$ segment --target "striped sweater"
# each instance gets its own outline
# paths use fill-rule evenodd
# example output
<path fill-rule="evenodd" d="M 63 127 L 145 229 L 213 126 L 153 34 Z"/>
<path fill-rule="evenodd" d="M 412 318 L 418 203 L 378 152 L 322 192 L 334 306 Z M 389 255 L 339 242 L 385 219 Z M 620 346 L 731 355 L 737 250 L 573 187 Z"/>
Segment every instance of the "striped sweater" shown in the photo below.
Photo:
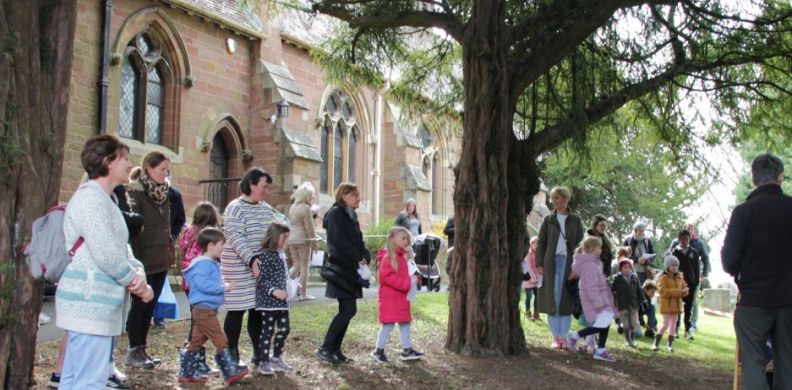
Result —
<path fill-rule="evenodd" d="M 137 267 L 143 269 L 142 263 L 135 259 L 128 244 L 128 231 L 122 215 L 114 201 L 97 182 L 92 180 L 80 186 L 68 203 L 64 216 L 64 229 L 66 249 L 70 248 L 81 236 L 86 241 L 76 252 L 59 282 L 56 297 L 56 323 L 58 327 L 70 331 L 101 336 L 116 336 L 122 333 L 130 301 L 127 286 L 133 281 Z"/>
<path fill-rule="evenodd" d="M 244 200 L 240 197 L 230 202 L 224 213 L 223 220 L 224 224 L 223 229 L 227 239 L 221 259 L 221 269 L 223 280 L 228 283 L 233 283 L 235 288 L 225 294 L 225 308 L 229 311 L 240 311 L 255 308 L 256 282 L 249 265 L 251 259 L 261 251 L 261 243 L 270 224 L 274 222 L 287 223 L 286 218 L 280 213 L 265 202 L 251 203 Z"/>

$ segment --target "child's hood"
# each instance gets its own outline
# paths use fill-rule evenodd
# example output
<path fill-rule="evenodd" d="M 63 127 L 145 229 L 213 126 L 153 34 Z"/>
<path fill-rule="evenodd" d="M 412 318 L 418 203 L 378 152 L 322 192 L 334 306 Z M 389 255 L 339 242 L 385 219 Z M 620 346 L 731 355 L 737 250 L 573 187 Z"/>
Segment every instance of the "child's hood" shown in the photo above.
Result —
<path fill-rule="evenodd" d="M 585 265 L 589 263 L 594 263 L 599 264 L 600 262 L 600 258 L 592 254 L 582 253 L 574 255 L 574 259 L 573 264 Z"/>
<path fill-rule="evenodd" d="M 185 275 L 196 269 L 198 265 L 204 262 L 210 262 L 214 264 L 216 264 L 215 260 L 214 260 L 207 256 L 201 256 L 197 257 L 193 259 L 189 266 L 182 271 Z"/>

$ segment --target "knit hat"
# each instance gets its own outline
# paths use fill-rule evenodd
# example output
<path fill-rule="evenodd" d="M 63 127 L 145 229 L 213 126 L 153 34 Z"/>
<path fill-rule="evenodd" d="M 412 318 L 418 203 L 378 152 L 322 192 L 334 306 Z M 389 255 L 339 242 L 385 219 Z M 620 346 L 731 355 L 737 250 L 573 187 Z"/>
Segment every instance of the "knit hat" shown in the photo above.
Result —
<path fill-rule="evenodd" d="M 679 260 L 673 255 L 668 254 L 665 258 L 664 261 L 664 268 L 666 271 L 669 267 L 674 266 L 679 266 Z"/>
<path fill-rule="evenodd" d="M 633 230 L 642 229 L 646 229 L 646 224 L 642 222 L 636 222 L 633 226 Z"/>
<path fill-rule="evenodd" d="M 625 265 L 629 265 L 631 266 L 633 265 L 633 261 L 630 259 L 622 259 L 619 263 L 618 265 L 619 269 L 620 272 Z"/>

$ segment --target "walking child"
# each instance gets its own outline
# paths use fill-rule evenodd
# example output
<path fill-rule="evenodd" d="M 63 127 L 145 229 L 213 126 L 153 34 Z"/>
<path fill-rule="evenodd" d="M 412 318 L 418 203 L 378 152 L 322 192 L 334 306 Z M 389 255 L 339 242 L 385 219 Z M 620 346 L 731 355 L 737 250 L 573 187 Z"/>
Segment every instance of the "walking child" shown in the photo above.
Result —
<path fill-rule="evenodd" d="M 410 275 L 406 258 L 410 252 L 411 244 L 411 233 L 403 227 L 395 226 L 389 230 L 387 240 L 386 248 L 381 248 L 378 254 L 380 285 L 379 289 L 378 306 L 379 321 L 382 325 L 376 344 L 376 348 L 371 355 L 379 362 L 388 362 L 384 351 L 385 345 L 396 323 L 399 323 L 400 338 L 403 351 L 400 355 L 400 360 L 412 360 L 421 359 L 424 354 L 413 349 L 411 345 L 410 336 L 411 310 L 408 294 L 411 290 L 416 288 L 417 281 L 416 276 Z"/>
<path fill-rule="evenodd" d="M 657 291 L 657 284 L 652 280 L 645 280 L 642 286 L 643 296 L 644 300 L 639 307 L 639 322 L 643 322 L 643 316 L 646 315 L 647 319 L 645 324 L 646 328 L 645 333 L 646 337 L 653 338 L 657 330 L 656 309 L 652 301 Z"/>
<path fill-rule="evenodd" d="M 202 254 L 203 252 L 198 242 L 198 236 L 201 230 L 207 227 L 219 228 L 219 224 L 220 218 L 219 213 L 214 205 L 206 201 L 202 201 L 197 204 L 194 211 L 191 226 L 184 230 L 179 240 L 179 246 L 183 254 L 182 258 L 181 267 L 183 272 L 189 267 L 193 260 Z M 205 348 L 202 347 L 198 354 L 197 363 L 197 371 L 202 374 L 215 377 L 220 376 L 220 371 L 213 369 L 206 364 Z M 186 278 L 182 278 L 182 288 L 189 297 L 189 286 Z M 191 318 L 190 330 L 187 337 L 187 344 L 192 337 L 193 329 L 195 325 L 193 319 Z"/>
<path fill-rule="evenodd" d="M 679 265 L 679 261 L 674 255 L 668 255 L 665 259 L 664 264 L 665 270 L 660 276 L 657 283 L 660 295 L 659 302 L 659 308 L 663 318 L 663 324 L 655 336 L 652 350 L 657 351 L 664 332 L 668 329 L 669 335 L 666 348 L 669 352 L 673 351 L 672 345 L 676 335 L 676 325 L 682 305 L 682 298 L 688 295 L 689 291 L 681 272 L 678 272 Z"/>
<path fill-rule="evenodd" d="M 633 272 L 631 259 L 624 258 L 619 263 L 619 273 L 613 276 L 612 290 L 614 295 L 616 306 L 618 310 L 625 341 L 629 347 L 637 348 L 634 339 L 640 327 L 638 316 L 638 310 L 643 299 L 643 294 L 639 285 L 637 275 Z"/>
<path fill-rule="evenodd" d="M 617 361 L 607 351 L 605 347 L 611 322 L 617 313 L 613 304 L 611 291 L 603 273 L 600 258 L 602 247 L 602 242 L 600 238 L 588 235 L 581 243 L 576 252 L 572 266 L 572 274 L 579 276 L 579 293 L 584 315 L 590 326 L 578 332 L 571 332 L 569 336 L 571 351 L 576 351 L 578 339 L 598 333 L 598 344 L 593 355 L 594 359 L 610 362 Z"/>
<path fill-rule="evenodd" d="M 180 363 L 179 382 L 204 382 L 208 380 L 207 376 L 197 371 L 197 362 L 199 354 L 207 340 L 211 339 L 216 349 L 215 360 L 221 370 L 226 384 L 230 384 L 248 374 L 248 369 L 236 366 L 228 348 L 228 340 L 217 318 L 217 311 L 224 302 L 224 293 L 232 290 L 233 286 L 222 281 L 218 260 L 222 254 L 225 238 L 224 234 L 217 228 L 204 228 L 198 234 L 197 242 L 202 251 L 202 255 L 194 259 L 184 272 L 184 276 L 190 288 L 189 299 L 194 326 L 189 344 L 180 354 Z"/>
<path fill-rule="evenodd" d="M 537 290 L 538 276 L 536 272 L 535 258 L 538 240 L 538 236 L 535 236 L 530 239 L 530 248 L 524 259 L 524 269 L 527 269 L 531 279 L 523 281 L 522 285 L 524 289 L 526 297 L 525 300 L 525 314 L 526 318 L 533 321 L 539 319 Z M 533 314 L 531 310 L 531 302 L 533 296 Z"/>
<path fill-rule="evenodd" d="M 286 363 L 282 356 L 285 343 L 290 331 L 289 312 L 289 269 L 285 250 L 288 245 L 290 230 L 287 226 L 277 223 L 273 223 L 269 226 L 262 243 L 262 251 L 259 255 L 260 263 L 260 271 L 256 283 L 256 310 L 262 312 L 262 331 L 259 343 L 261 354 L 261 360 L 258 366 L 258 372 L 263 375 L 273 376 L 275 371 L 284 372 L 290 372 L 293 368 Z M 271 344 L 273 352 L 270 360 L 270 348 Z"/>

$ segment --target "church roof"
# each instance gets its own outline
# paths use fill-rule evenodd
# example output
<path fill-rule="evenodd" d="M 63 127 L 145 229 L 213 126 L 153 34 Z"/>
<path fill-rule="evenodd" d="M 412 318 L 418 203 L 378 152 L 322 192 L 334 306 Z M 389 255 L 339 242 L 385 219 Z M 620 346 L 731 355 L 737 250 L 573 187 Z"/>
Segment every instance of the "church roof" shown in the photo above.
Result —
<path fill-rule="evenodd" d="M 194 12 L 203 17 L 244 35 L 254 38 L 263 38 L 263 23 L 256 11 L 248 8 L 244 8 L 239 4 L 238 0 L 161 0 L 188 12 Z"/>

